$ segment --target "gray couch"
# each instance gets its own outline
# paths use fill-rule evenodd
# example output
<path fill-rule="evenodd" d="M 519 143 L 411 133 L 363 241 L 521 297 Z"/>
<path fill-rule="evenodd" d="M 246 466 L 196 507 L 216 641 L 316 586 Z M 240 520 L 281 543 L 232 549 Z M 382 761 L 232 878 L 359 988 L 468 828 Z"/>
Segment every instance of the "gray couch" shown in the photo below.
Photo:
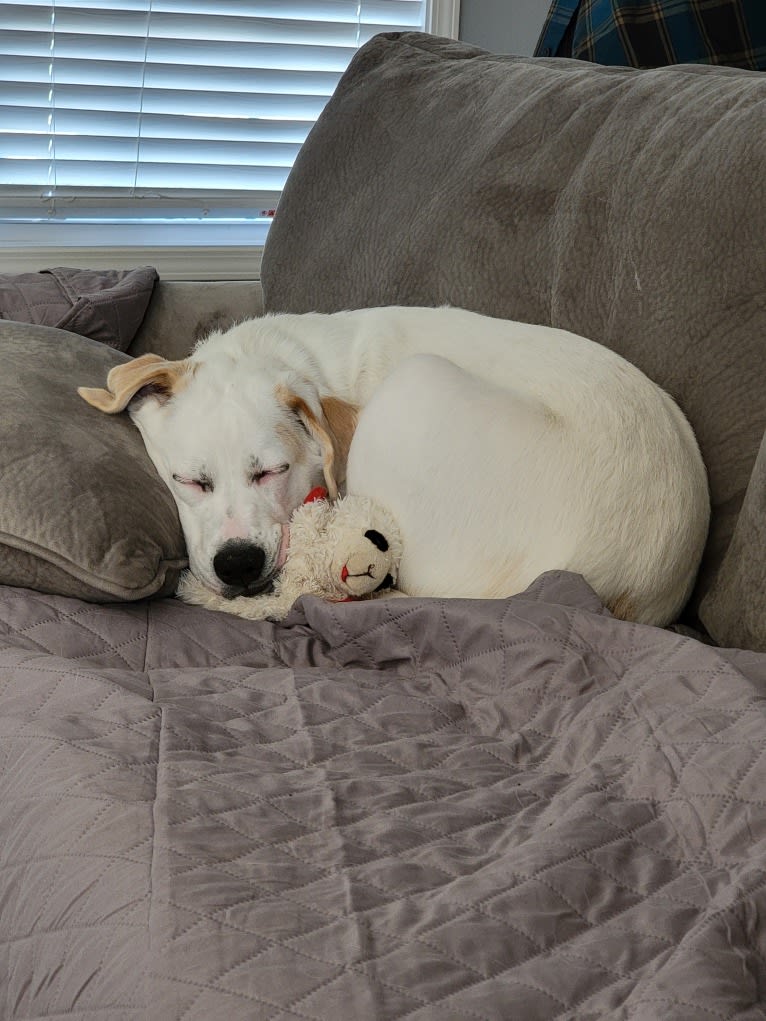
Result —
<path fill-rule="evenodd" d="M 224 329 L 238 321 L 263 315 L 263 293 L 259 280 L 247 281 L 197 282 L 169 281 L 158 281 L 145 317 L 130 346 L 129 353 L 134 357 L 149 352 L 159 352 L 170 358 L 182 358 L 188 354 L 190 347 L 216 329 Z"/>
<path fill-rule="evenodd" d="M 764 193 L 766 80 L 757 75 L 702 67 L 639 72 L 556 61 L 498 57 L 458 43 L 410 35 L 377 37 L 359 52 L 295 164 L 264 255 L 263 285 L 159 283 L 127 354 L 94 340 L 30 323 L 0 323 L 0 733 L 0 1013 L 4 1019 L 358 1021 L 408 1018 L 422 1021 L 754 1018 L 761 1016 L 766 963 L 764 503 L 766 205 Z M 495 314 L 564 326 L 616 347 L 675 393 L 697 430 L 710 474 L 715 520 L 697 592 L 688 611 L 708 634 L 635 626 L 612 618 L 581 578 L 560 572 L 544 575 L 525 594 L 495 601 L 392 600 L 340 605 L 304 597 L 282 624 L 248 622 L 169 599 L 184 561 L 175 511 L 127 420 L 100 416 L 74 395 L 74 384 L 99 384 L 110 366 L 149 350 L 180 357 L 210 328 L 265 311 L 445 301 Z"/>

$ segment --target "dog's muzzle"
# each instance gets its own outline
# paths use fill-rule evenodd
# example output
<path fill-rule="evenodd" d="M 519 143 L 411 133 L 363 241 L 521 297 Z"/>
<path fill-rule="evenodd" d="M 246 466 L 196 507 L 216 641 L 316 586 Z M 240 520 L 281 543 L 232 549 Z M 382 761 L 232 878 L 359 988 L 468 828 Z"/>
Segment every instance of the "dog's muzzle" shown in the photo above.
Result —
<path fill-rule="evenodd" d="M 223 593 L 227 599 L 242 595 L 256 595 L 270 587 L 273 579 L 262 577 L 266 556 L 264 550 L 259 546 L 241 539 L 233 539 L 225 543 L 213 557 L 213 568 L 217 576 L 225 587 Z"/>

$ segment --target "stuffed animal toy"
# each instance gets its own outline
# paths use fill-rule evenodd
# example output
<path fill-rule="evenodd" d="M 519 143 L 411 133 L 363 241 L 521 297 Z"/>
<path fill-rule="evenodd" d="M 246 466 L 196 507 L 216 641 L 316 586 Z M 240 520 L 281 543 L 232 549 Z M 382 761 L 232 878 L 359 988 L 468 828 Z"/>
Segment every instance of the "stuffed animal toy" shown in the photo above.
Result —
<path fill-rule="evenodd" d="M 364 497 L 348 496 L 331 503 L 324 489 L 318 486 L 294 512 L 289 525 L 289 545 L 284 565 L 275 581 L 273 591 L 262 595 L 227 599 L 208 590 L 188 571 L 181 577 L 176 594 L 184 601 L 254 620 L 266 619 L 279 620 L 284 618 L 296 599 L 303 594 L 311 594 L 335 601 L 348 601 L 374 597 L 395 585 L 402 551 L 401 537 L 396 523 L 383 507 Z"/>

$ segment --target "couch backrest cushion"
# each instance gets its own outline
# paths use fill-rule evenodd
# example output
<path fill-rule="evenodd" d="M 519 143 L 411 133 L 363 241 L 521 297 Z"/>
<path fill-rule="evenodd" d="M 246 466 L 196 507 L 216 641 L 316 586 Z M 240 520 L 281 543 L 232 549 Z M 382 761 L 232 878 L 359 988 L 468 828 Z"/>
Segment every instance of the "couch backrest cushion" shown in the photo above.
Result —
<path fill-rule="evenodd" d="M 129 349 L 129 353 L 135 357 L 147 353 L 155 353 L 171 360 L 186 358 L 197 343 L 214 331 L 223 331 L 243 320 L 263 315 L 263 303 L 260 282 L 251 280 L 202 281 L 171 281 L 158 281 L 144 320 Z"/>
<path fill-rule="evenodd" d="M 732 535 L 766 423 L 766 173 L 766 75 L 723 68 L 680 65 L 651 71 L 596 66 L 576 61 L 491 55 L 468 45 L 418 34 L 377 36 L 359 51 L 298 156 L 269 235 L 261 269 L 266 310 L 297 312 L 395 304 L 453 304 L 496 316 L 558 326 L 600 341 L 635 363 L 677 399 L 695 428 L 709 473 L 714 510 L 710 537 L 695 602 L 709 592 Z M 715 619 L 707 618 L 701 617 L 715 638 L 726 641 Z"/>

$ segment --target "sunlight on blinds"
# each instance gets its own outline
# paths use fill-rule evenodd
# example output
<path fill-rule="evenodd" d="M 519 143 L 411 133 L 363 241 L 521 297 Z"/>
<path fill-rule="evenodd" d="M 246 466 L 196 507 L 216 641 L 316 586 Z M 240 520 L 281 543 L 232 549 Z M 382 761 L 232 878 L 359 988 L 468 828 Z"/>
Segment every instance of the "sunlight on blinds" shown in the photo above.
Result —
<path fill-rule="evenodd" d="M 274 206 L 300 146 L 358 47 L 378 32 L 424 29 L 426 0 L 258 0 L 86 0 L 25 3 L 0 3 L 0 196 L 5 214 L 89 218 L 140 216 L 261 215 Z"/>

